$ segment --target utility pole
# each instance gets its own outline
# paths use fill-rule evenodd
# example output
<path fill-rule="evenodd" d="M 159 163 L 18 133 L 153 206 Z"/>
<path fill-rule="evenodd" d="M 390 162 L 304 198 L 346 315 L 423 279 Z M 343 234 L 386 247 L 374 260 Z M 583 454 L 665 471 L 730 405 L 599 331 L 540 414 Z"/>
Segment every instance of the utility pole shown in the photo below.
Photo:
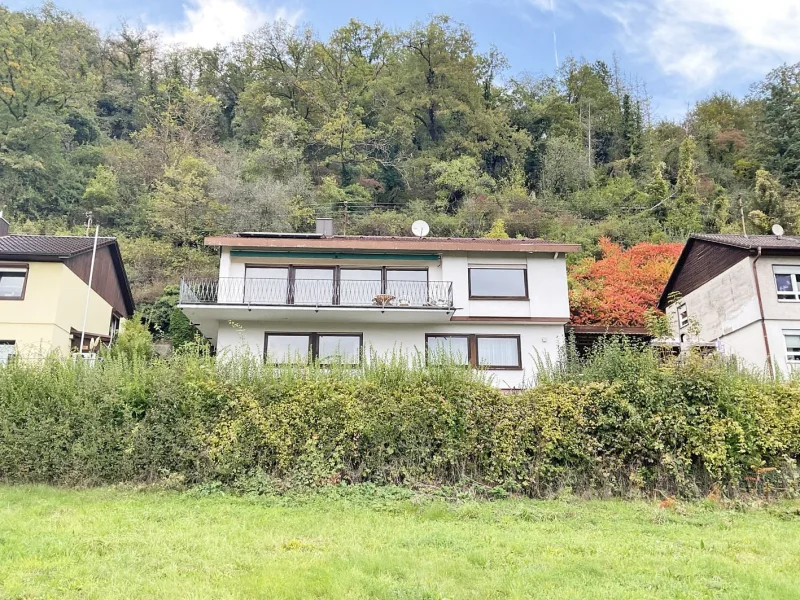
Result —
<path fill-rule="evenodd" d="M 344 216 L 343 235 L 347 235 L 348 217 L 348 202 L 346 199 L 344 202 Z"/>
<path fill-rule="evenodd" d="M 99 233 L 99 224 L 95 231 L 90 269 L 87 292 L 82 329 L 81 331 L 80 344 L 78 352 L 82 355 L 86 329 L 90 299 L 91 297 L 93 276 Z"/>

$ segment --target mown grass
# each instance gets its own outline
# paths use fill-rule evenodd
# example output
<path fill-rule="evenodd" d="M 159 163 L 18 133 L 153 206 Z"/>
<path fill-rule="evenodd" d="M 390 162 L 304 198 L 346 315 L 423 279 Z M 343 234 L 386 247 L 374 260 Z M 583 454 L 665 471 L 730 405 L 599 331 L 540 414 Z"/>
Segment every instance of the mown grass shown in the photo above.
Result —
<path fill-rule="evenodd" d="M 736 511 L 706 504 L 681 505 L 665 510 L 645 502 L 504 500 L 495 502 L 452 502 L 412 497 L 409 492 L 387 488 L 356 488 L 352 491 L 256 499 L 106 488 L 80 491 L 26 486 L 0 488 L 0 597 L 9 598 L 655 598 L 797 598 L 800 587 L 800 503 L 787 502 L 756 510 Z"/>

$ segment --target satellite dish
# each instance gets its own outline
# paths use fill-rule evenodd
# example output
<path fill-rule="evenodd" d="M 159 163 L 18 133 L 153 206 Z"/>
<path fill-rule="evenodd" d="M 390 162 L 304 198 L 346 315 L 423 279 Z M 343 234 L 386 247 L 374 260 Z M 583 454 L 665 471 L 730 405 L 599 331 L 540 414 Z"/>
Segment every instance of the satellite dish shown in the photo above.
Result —
<path fill-rule="evenodd" d="M 428 223 L 422 220 L 418 220 L 413 223 L 411 228 L 414 235 L 418 237 L 424 237 L 429 233 L 430 229 Z"/>
<path fill-rule="evenodd" d="M 772 226 L 772 231 L 775 236 L 779 237 L 783 235 L 784 231 L 783 227 L 779 224 L 776 224 Z"/>

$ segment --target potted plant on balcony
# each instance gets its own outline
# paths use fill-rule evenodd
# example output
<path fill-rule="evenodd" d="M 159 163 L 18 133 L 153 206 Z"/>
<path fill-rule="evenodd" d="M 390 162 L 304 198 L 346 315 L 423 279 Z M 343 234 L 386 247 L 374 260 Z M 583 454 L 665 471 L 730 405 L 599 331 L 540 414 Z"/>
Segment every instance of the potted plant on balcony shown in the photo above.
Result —
<path fill-rule="evenodd" d="M 403 307 L 407 307 L 410 306 L 410 300 L 406 298 L 399 298 L 397 302 L 399 306 Z"/>

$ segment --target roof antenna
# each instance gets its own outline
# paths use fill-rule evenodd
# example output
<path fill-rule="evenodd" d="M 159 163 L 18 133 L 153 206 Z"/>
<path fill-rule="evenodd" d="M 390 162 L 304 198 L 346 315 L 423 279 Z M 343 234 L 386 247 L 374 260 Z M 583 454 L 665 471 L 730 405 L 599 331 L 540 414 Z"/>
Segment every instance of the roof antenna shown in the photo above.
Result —
<path fill-rule="evenodd" d="M 86 211 L 85 215 L 87 219 L 86 232 L 86 237 L 88 237 L 89 236 L 90 230 L 92 223 L 92 215 L 93 217 L 92 211 Z"/>
<path fill-rule="evenodd" d="M 740 213 L 742 224 L 742 228 L 744 237 L 748 237 L 748 235 L 746 229 L 746 223 L 744 215 L 742 199 L 741 194 L 740 195 L 739 193 L 738 198 L 740 209 Z"/>
<path fill-rule="evenodd" d="M 779 239 L 783 236 L 784 232 L 783 228 L 780 224 L 777 224 L 773 225 L 772 230 L 773 234 Z"/>

